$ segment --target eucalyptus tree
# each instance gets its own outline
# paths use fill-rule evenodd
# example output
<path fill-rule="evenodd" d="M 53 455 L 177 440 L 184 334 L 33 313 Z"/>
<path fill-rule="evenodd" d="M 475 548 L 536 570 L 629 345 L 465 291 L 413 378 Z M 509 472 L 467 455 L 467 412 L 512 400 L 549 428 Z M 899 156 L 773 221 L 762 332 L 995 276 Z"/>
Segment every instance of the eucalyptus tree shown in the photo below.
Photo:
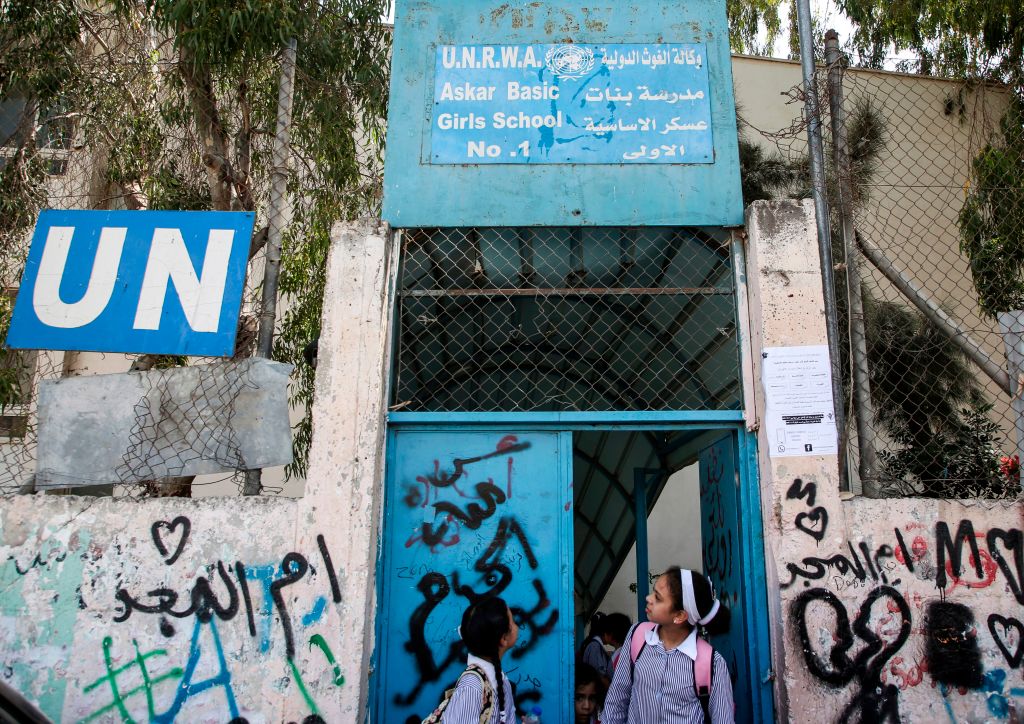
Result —
<path fill-rule="evenodd" d="M 250 257 L 255 258 L 265 242 L 280 55 L 290 38 L 298 42 L 288 185 L 290 208 L 284 233 L 280 287 L 284 308 L 273 356 L 296 364 L 292 402 L 308 412 L 293 434 L 296 456 L 291 472 L 303 473 L 309 442 L 313 370 L 301 363 L 303 347 L 319 332 L 330 227 L 338 220 L 374 213 L 379 201 L 390 43 L 386 0 L 111 0 L 97 4 L 82 0 L 6 0 L 0 4 L 0 95 L 9 116 L 0 173 L 0 255 L 9 278 L 16 278 L 25 257 L 24 239 L 39 210 L 52 201 L 60 180 L 53 177 L 43 147 L 58 126 L 73 139 L 74 155 L 88 157 L 86 192 L 70 202 L 95 208 L 244 210 L 256 212 L 257 222 Z M 251 324 L 240 326 L 241 355 L 250 352 Z M 158 360 L 146 357 L 136 367 L 149 367 Z"/>
<path fill-rule="evenodd" d="M 854 24 L 853 46 L 865 65 L 881 67 L 884 60 L 895 51 L 910 50 L 919 60 L 917 72 L 955 76 L 990 75 L 1019 83 L 1024 62 L 1024 6 L 1019 2 L 1003 0 L 920 0 L 916 2 L 892 2 L 888 0 L 838 0 L 839 6 Z"/>

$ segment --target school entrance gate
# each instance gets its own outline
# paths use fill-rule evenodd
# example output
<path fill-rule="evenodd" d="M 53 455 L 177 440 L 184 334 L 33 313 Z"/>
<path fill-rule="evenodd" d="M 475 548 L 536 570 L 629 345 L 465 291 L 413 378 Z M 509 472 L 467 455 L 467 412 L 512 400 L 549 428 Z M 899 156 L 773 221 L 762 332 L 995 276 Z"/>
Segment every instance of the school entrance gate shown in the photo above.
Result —
<path fill-rule="evenodd" d="M 731 633 L 713 642 L 731 665 L 740 722 L 772 719 L 763 557 L 754 437 L 745 429 L 742 364 L 746 341 L 741 240 L 726 228 L 741 220 L 733 106 L 724 8 L 647 3 L 595 11 L 570 3 L 506 4 L 438 0 L 397 4 L 384 212 L 400 247 L 395 309 L 371 718 L 375 722 L 418 722 L 434 708 L 466 663 L 457 628 L 467 605 L 486 596 L 502 596 L 520 625 L 520 643 L 502 659 L 522 712 L 539 705 L 543 722 L 571 721 L 574 655 L 580 624 L 614 595 L 627 559 L 633 573 L 628 614 L 635 620 L 651 582 L 649 561 L 666 534 L 655 513 L 661 500 L 692 517 L 676 560 L 707 571 L 733 614 Z M 686 470 L 693 473 L 692 495 L 679 486 Z"/>

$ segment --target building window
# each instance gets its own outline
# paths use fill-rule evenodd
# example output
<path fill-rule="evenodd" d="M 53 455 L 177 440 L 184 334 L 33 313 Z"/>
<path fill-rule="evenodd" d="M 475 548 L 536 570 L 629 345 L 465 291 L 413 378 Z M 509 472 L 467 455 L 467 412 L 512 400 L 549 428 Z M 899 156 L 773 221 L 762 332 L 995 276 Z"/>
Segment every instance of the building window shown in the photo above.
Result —
<path fill-rule="evenodd" d="M 66 172 L 73 130 L 71 122 L 66 113 L 57 107 L 41 109 L 35 104 L 30 103 L 26 97 L 19 95 L 12 95 L 0 100 L 0 169 L 23 149 L 30 138 L 34 139 L 33 156 L 44 162 L 47 175 L 62 175 Z"/>

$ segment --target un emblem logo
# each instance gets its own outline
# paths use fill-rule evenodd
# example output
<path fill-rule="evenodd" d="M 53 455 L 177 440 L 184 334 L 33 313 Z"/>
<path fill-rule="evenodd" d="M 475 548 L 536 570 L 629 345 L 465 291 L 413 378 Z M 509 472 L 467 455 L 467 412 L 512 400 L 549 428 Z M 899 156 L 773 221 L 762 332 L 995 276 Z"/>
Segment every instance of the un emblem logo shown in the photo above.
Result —
<path fill-rule="evenodd" d="M 549 49 L 545 55 L 546 67 L 557 77 L 567 79 L 577 79 L 593 69 L 595 63 L 594 52 L 589 48 L 573 45 L 563 45 Z"/>

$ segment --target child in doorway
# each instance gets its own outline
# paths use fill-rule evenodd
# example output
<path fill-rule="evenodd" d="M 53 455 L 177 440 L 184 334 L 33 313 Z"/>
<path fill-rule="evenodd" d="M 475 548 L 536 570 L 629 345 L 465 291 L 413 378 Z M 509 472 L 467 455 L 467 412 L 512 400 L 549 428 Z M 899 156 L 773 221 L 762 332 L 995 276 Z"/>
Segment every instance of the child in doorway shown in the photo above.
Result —
<path fill-rule="evenodd" d="M 636 632 L 637 626 L 631 628 L 616 665 L 602 718 L 602 724 L 645 724 L 649 722 L 664 724 L 732 724 L 734 717 L 731 678 L 724 659 L 717 651 L 712 655 L 710 695 L 702 700 L 698 695 L 696 684 L 696 667 L 698 655 L 697 626 L 704 627 L 710 633 L 723 633 L 728 630 L 729 610 L 716 599 L 711 582 L 701 574 L 673 566 L 660 576 L 647 600 L 646 614 L 653 627 Z M 634 658 L 633 633 L 645 637 Z"/>
<path fill-rule="evenodd" d="M 590 630 L 590 636 L 582 648 L 578 662 L 587 664 L 595 669 L 601 677 L 605 689 L 610 683 L 613 670 L 611 655 L 606 647 L 611 647 L 613 652 L 622 646 L 631 623 L 629 618 L 625 614 L 619 613 L 605 614 L 597 613 L 592 620 Z"/>
<path fill-rule="evenodd" d="M 460 676 L 454 692 L 440 720 L 445 724 L 479 724 L 486 704 L 491 703 L 490 724 L 517 724 L 513 694 L 511 683 L 502 673 L 501 658 L 518 640 L 518 628 L 506 603 L 499 597 L 484 600 L 472 605 L 464 613 L 459 631 L 468 650 L 467 671 Z M 470 667 L 480 671 L 486 676 L 486 685 L 481 677 L 470 672 Z"/>
<path fill-rule="evenodd" d="M 605 689 L 602 683 L 599 673 L 590 665 L 583 663 L 578 663 L 576 667 L 574 698 L 575 724 L 599 724 L 598 716 L 603 702 Z"/>

